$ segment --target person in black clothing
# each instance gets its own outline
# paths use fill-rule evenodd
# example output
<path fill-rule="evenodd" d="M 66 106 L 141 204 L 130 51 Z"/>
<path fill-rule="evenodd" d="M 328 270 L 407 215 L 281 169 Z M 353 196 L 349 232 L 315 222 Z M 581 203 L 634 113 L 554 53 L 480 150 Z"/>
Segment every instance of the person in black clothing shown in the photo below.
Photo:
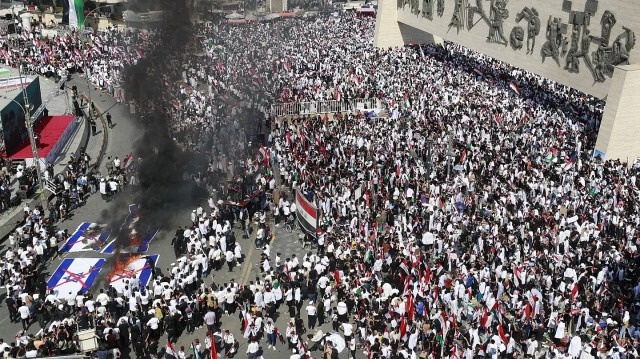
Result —
<path fill-rule="evenodd" d="M 46 319 L 45 317 L 46 313 L 46 309 L 44 301 L 40 300 L 37 300 L 33 305 L 34 310 L 35 312 L 36 318 L 40 326 L 40 328 L 44 330 L 46 325 Z"/>
<path fill-rule="evenodd" d="M 15 342 L 12 342 L 10 346 L 11 346 L 9 353 L 9 357 L 13 358 L 17 358 L 18 357 L 19 347 L 17 347 Z"/>
<path fill-rule="evenodd" d="M 17 323 L 21 320 L 19 320 L 18 310 L 17 312 L 18 307 L 16 302 L 14 298 L 10 295 L 5 301 L 6 304 L 9 311 L 9 315 L 11 323 Z"/>
<path fill-rule="evenodd" d="M 123 351 L 129 346 L 129 326 L 125 320 L 121 320 L 118 326 L 119 331 L 120 335 L 119 340 L 119 348 L 122 352 Z"/>
<path fill-rule="evenodd" d="M 97 133 L 97 129 L 95 120 L 91 119 L 89 119 L 92 133 L 92 136 L 95 136 Z"/>
<path fill-rule="evenodd" d="M 109 112 L 108 114 L 107 112 L 106 117 L 107 123 L 109 127 L 109 128 L 113 128 L 114 125 L 112 121 L 112 117 Z"/>

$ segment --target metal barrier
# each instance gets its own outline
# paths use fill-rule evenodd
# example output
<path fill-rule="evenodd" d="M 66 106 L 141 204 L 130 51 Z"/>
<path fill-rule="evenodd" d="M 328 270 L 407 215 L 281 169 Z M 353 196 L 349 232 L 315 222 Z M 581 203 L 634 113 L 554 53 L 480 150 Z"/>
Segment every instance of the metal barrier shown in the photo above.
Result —
<path fill-rule="evenodd" d="M 354 99 L 346 101 L 329 100 L 327 101 L 317 101 L 290 103 L 276 103 L 271 106 L 271 114 L 277 117 L 296 115 L 309 115 L 333 113 L 350 112 L 359 109 L 368 109 L 381 108 L 381 102 L 375 98 L 370 98 L 366 99 Z"/>

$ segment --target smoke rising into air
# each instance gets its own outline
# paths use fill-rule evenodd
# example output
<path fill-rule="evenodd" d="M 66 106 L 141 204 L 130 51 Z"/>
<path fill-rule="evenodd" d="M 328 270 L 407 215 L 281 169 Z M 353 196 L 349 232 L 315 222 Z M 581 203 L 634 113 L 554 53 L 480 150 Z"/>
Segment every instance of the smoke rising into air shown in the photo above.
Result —
<path fill-rule="evenodd" d="M 201 156 L 191 153 L 190 149 L 181 149 L 173 139 L 170 130 L 171 117 L 169 111 L 170 101 L 176 92 L 175 84 L 179 79 L 187 47 L 192 38 L 189 10 L 186 1 L 176 0 L 164 0 L 163 5 L 164 18 L 157 42 L 149 53 L 135 65 L 125 69 L 124 78 L 125 88 L 128 98 L 134 101 L 141 118 L 143 133 L 141 138 L 134 146 L 136 187 L 129 202 L 138 204 L 140 208 L 140 219 L 135 225 L 140 228 L 139 232 L 150 227 L 171 223 L 176 211 L 187 205 L 192 206 L 195 199 L 205 195 L 190 181 L 185 179 L 185 174 L 192 172 L 192 168 L 203 165 L 195 163 L 206 161 Z M 122 230 L 116 241 L 118 248 L 128 246 L 131 239 L 127 230 Z"/>

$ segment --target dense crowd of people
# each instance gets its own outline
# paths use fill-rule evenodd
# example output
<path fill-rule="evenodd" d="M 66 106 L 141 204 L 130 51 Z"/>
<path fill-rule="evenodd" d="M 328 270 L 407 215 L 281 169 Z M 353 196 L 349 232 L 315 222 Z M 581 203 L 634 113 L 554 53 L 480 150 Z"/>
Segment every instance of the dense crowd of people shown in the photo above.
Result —
<path fill-rule="evenodd" d="M 30 31 L 19 24 L 17 32 L 0 40 L 0 62 L 11 67 L 20 67 L 23 73 L 40 75 L 60 79 L 74 73 L 78 73 L 88 77 L 89 81 L 94 87 L 107 92 L 119 101 L 124 101 L 125 97 L 122 87 L 122 73 L 125 67 L 135 63 L 144 56 L 146 50 L 157 42 L 157 33 L 153 31 L 121 30 L 112 27 L 105 31 L 95 32 L 89 28 L 82 32 L 74 29 L 60 32 L 54 37 L 42 36 L 43 31 L 47 26 L 33 18 Z"/>
<path fill-rule="evenodd" d="M 171 134 L 182 147 L 206 154 L 209 166 L 193 178 L 217 194 L 192 212 L 189 226 L 177 230 L 173 241 L 177 260 L 146 287 L 133 283 L 119 291 L 109 288 L 64 302 L 47 291 L 43 280 L 30 280 L 64 234 L 55 232 L 43 208 L 25 209 L 25 225 L 17 229 L 3 263 L 3 284 L 10 288 L 7 299 L 12 321 L 22 320 L 26 332 L 11 345 L 2 345 L 12 358 L 20 351 L 42 354 L 73 352 L 73 328 L 98 327 L 101 357 L 132 352 L 138 357 L 154 357 L 163 351 L 162 334 L 172 342 L 204 325 L 208 334 L 196 350 L 208 354 L 214 337 L 220 355 L 234 356 L 246 337 L 248 358 L 265 357 L 284 340 L 294 359 L 316 357 L 333 359 L 345 348 L 350 358 L 454 358 L 578 357 L 636 358 L 640 333 L 635 326 L 640 316 L 638 268 L 636 178 L 640 166 L 591 157 L 604 102 L 453 44 L 377 49 L 372 48 L 373 20 L 342 12 L 336 16 L 253 23 L 237 27 L 216 20 L 196 26 L 198 37 L 190 45 L 194 51 L 173 54 L 166 64 L 182 72 L 174 92 L 139 105 L 141 113 L 161 105 L 172 115 Z M 133 33 L 110 31 L 90 35 L 111 61 L 75 54 L 75 33 L 43 44 L 38 41 L 12 40 L 3 49 L 42 59 L 60 54 L 75 69 L 90 69 L 95 84 L 118 83 L 118 69 L 138 46 Z M 305 255 L 284 258 L 270 249 L 269 239 L 275 226 L 298 212 L 292 194 L 297 190 L 318 207 L 320 218 L 317 233 L 305 233 Z M 269 113 L 271 103 L 352 99 L 377 97 L 388 116 L 373 118 L 362 112 L 340 114 L 333 118 L 303 115 L 276 119 Z M 210 272 L 232 271 L 245 260 L 234 227 L 261 249 L 260 276 L 248 283 L 209 281 Z M 238 315 L 242 323 L 241 335 L 225 329 L 225 314 Z M 31 320 L 45 330 L 37 339 L 25 336 Z M 99 183 L 68 174 L 93 192 L 100 190 Z M 246 133 L 265 134 L 265 146 L 256 148 Z M 232 181 L 212 180 L 225 173 Z M 178 358 L 186 349 L 176 348 Z"/>

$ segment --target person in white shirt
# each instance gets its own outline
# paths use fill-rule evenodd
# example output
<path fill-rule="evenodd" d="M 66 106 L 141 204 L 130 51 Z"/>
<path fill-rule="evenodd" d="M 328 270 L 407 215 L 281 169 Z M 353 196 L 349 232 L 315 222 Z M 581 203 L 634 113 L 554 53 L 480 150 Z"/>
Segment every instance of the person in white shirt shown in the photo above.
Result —
<path fill-rule="evenodd" d="M 258 342 L 257 344 L 256 338 L 252 336 L 250 340 L 249 344 L 247 348 L 247 359 L 253 359 L 257 358 L 258 355 L 257 355 L 260 348 Z"/>
<path fill-rule="evenodd" d="M 228 287 L 227 292 L 225 296 L 225 305 L 224 309 L 225 313 L 230 315 L 235 313 L 236 311 L 236 305 L 235 301 L 236 297 L 236 292 L 234 288 Z"/>
<path fill-rule="evenodd" d="M 96 302 L 99 302 L 102 306 L 106 306 L 109 301 L 110 298 L 109 297 L 105 292 L 104 294 L 104 289 L 100 289 L 100 293 L 96 298 Z"/>
<path fill-rule="evenodd" d="M 233 271 L 234 263 L 235 255 L 234 257 L 234 252 L 230 251 L 232 250 L 228 250 L 225 252 L 225 256 L 226 262 L 228 266 L 228 271 L 231 272 Z"/>
<path fill-rule="evenodd" d="M 310 301 L 308 305 L 307 305 L 305 309 L 306 309 L 308 316 L 308 325 L 309 329 L 314 329 L 316 325 L 317 317 L 317 307 L 315 306 L 313 301 Z"/>
<path fill-rule="evenodd" d="M 23 301 L 23 304 L 18 308 L 18 312 L 20 316 L 23 328 L 26 331 L 29 326 L 31 313 L 28 306 Z"/>
<path fill-rule="evenodd" d="M 267 339 L 268 347 L 274 349 L 272 350 L 276 350 L 275 346 L 277 341 L 277 329 L 274 324 L 271 318 L 268 318 L 264 328 Z"/>
<path fill-rule="evenodd" d="M 235 344 L 235 339 L 232 333 L 227 329 L 226 328 L 223 335 L 224 349 L 226 353 L 233 353 L 233 351 Z"/>
<path fill-rule="evenodd" d="M 353 335 L 353 325 L 347 322 L 345 322 L 341 324 L 341 327 L 343 331 L 345 337 L 345 341 L 349 342 L 351 338 Z"/>

